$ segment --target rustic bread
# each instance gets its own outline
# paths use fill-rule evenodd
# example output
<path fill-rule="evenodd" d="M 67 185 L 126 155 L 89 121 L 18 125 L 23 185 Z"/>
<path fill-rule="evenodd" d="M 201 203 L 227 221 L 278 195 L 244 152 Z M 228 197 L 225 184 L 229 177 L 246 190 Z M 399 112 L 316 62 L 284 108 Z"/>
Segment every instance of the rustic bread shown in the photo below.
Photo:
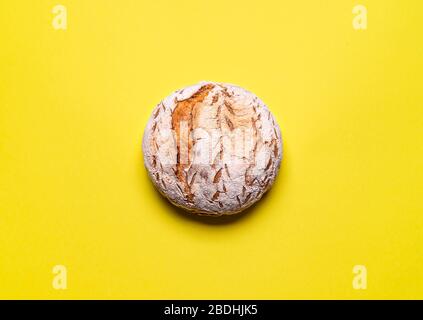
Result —
<path fill-rule="evenodd" d="M 220 216 L 224 214 L 232 214 L 240 212 L 259 200 L 272 185 L 278 172 L 282 157 L 282 140 L 279 127 L 274 118 L 264 103 L 252 93 L 234 85 L 210 82 L 202 82 L 198 84 L 176 91 L 158 104 L 154 110 L 145 130 L 143 140 L 144 163 L 151 179 L 159 191 L 174 204 L 194 213 Z"/>

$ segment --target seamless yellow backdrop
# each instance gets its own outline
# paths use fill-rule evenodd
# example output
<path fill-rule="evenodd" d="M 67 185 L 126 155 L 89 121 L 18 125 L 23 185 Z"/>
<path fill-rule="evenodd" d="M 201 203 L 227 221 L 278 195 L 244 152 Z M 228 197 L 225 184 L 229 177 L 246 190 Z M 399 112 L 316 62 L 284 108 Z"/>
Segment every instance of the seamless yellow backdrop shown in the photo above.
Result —
<path fill-rule="evenodd" d="M 423 298 L 423 217 L 422 182 L 423 132 L 422 1 L 362 0 L 368 11 L 368 30 L 353 30 L 353 1 L 197 1 L 104 1 L 62 1 L 68 12 L 67 30 L 55 30 L 52 25 L 54 1 L 19 1 L 0 2 L 0 298 L 104 298 L 179 299 L 228 298 L 269 299 L 322 298 Z M 189 218 L 173 208 L 156 193 L 142 164 L 141 141 L 144 127 L 155 104 L 174 90 L 204 80 L 235 83 L 256 93 L 270 108 L 281 126 L 284 140 L 284 158 L 279 178 L 270 193 L 256 206 L 236 221 L 217 223 Z M 65 265 L 68 271 L 68 289 L 53 289 L 53 265 Z M 352 285 L 354 265 L 364 265 L 368 271 L 367 290 L 355 290 Z"/>

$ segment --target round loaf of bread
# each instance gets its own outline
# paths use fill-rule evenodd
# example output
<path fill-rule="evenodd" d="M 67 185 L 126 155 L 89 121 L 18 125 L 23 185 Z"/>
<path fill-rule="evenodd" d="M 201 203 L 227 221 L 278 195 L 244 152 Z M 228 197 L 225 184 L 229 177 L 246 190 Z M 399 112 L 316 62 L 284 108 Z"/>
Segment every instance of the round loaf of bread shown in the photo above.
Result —
<path fill-rule="evenodd" d="M 269 109 L 258 97 L 246 90 L 234 85 L 210 82 L 202 82 L 177 91 L 163 100 L 155 107 L 144 132 L 143 143 L 144 162 L 150 178 L 158 190 L 175 205 L 194 213 L 217 216 L 238 213 L 257 202 L 272 185 L 278 173 L 282 157 L 282 141 L 280 129 Z"/>

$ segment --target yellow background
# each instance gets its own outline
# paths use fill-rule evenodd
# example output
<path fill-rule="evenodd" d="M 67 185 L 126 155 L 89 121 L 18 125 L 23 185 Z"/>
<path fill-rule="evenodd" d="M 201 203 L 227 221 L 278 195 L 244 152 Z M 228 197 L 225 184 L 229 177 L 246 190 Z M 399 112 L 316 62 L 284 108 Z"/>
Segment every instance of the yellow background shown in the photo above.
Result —
<path fill-rule="evenodd" d="M 61 1 L 68 9 L 68 30 L 55 30 L 52 26 L 54 1 L 6 1 L 0 3 L 0 298 L 253 298 L 279 299 L 288 298 L 423 298 L 423 239 L 422 160 L 423 154 L 422 1 L 362 0 L 368 11 L 368 29 L 360 32 L 352 27 L 354 1 L 196 1 Z M 256 93 L 271 108 L 281 127 L 284 139 L 284 161 L 275 187 L 259 204 L 237 220 L 220 223 L 190 218 L 172 207 L 155 192 L 142 163 L 141 142 L 144 127 L 155 104 L 174 90 L 204 80 L 235 83 Z M 68 268 L 68 290 L 54 290 L 52 267 L 60 263 Z M 368 290 L 353 290 L 353 266 L 358 264 L 368 267 Z"/>

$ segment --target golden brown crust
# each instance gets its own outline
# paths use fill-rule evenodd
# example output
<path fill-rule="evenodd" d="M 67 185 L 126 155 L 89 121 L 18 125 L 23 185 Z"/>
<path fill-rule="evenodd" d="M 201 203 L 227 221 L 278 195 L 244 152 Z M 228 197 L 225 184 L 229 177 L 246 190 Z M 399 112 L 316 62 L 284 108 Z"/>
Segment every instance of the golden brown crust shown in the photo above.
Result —
<path fill-rule="evenodd" d="M 176 169 L 176 175 L 179 180 L 184 186 L 184 191 L 187 201 L 192 202 L 195 195 L 191 191 L 191 187 L 193 180 L 188 184 L 187 176 L 184 172 L 184 169 L 189 166 L 191 150 L 193 143 L 190 133 L 194 128 L 194 124 L 196 117 L 195 107 L 203 101 L 210 91 L 214 88 L 214 84 L 208 84 L 201 87 L 198 91 L 188 98 L 180 101 L 176 101 L 176 106 L 172 114 L 172 128 L 176 135 L 177 158 Z M 187 139 L 186 144 L 188 149 L 187 152 L 188 159 L 187 160 L 187 164 L 181 162 L 181 144 L 181 139 Z M 187 137 L 181 137 L 181 125 L 182 121 L 188 125 Z"/>

